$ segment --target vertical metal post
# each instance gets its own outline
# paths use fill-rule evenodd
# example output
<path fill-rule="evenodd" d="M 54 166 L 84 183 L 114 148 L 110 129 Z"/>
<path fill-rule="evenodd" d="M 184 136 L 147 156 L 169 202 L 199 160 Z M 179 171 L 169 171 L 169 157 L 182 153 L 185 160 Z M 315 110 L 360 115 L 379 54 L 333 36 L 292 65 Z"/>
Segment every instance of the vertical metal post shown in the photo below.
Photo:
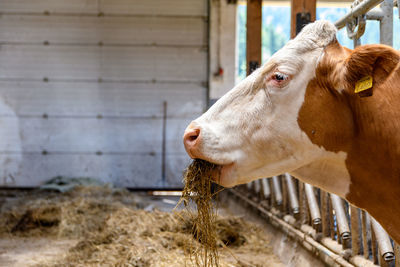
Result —
<path fill-rule="evenodd" d="M 330 225 L 329 230 L 330 228 L 330 235 L 331 239 L 335 240 L 335 229 L 333 213 L 333 207 L 332 202 L 330 197 L 328 197 L 328 205 L 329 217 Z M 338 241 L 341 238 L 337 238 Z"/>
<path fill-rule="evenodd" d="M 307 221 L 308 212 L 305 197 L 304 187 L 304 183 L 300 181 L 299 182 L 299 196 L 300 214 L 300 224 L 307 224 L 308 219 Z"/>
<path fill-rule="evenodd" d="M 279 177 L 281 181 L 282 195 L 282 201 L 283 199 L 282 206 L 282 210 L 284 214 L 288 213 L 288 193 L 286 179 L 284 179 L 283 175 L 280 175 Z"/>
<path fill-rule="evenodd" d="M 167 101 L 164 101 L 163 104 L 163 115 L 162 134 L 162 164 L 161 168 L 162 168 L 161 172 L 162 176 L 162 186 L 165 186 L 166 184 L 166 143 L 167 119 Z"/>
<path fill-rule="evenodd" d="M 324 191 L 321 191 L 321 209 L 322 227 L 322 232 L 324 237 L 328 237 L 330 234 L 330 228 L 329 230 L 330 225 L 329 216 L 328 197 L 328 193 Z"/>
<path fill-rule="evenodd" d="M 377 250 L 377 245 L 375 233 L 374 231 L 371 231 L 371 244 L 372 255 L 372 259 L 375 265 L 376 264 L 378 263 Z M 372 217 L 368 216 L 369 219 L 372 219 L 370 218 Z M 371 230 L 371 228 L 369 229 Z"/>
<path fill-rule="evenodd" d="M 349 241 L 350 241 L 351 236 L 349 227 L 346 215 L 344 209 L 342 199 L 338 196 L 334 194 L 331 194 L 331 200 L 333 208 L 335 211 L 337 224 L 338 226 L 338 231 L 340 235 L 343 242 L 343 248 L 346 249 L 350 247 Z"/>
<path fill-rule="evenodd" d="M 365 211 L 364 210 L 361 212 L 362 218 L 362 238 L 363 250 L 363 254 L 364 258 L 368 259 L 369 257 L 368 237 L 367 230 L 367 216 Z"/>
<path fill-rule="evenodd" d="M 359 220 L 360 216 L 358 208 L 357 208 L 350 204 L 351 218 L 351 229 L 352 239 L 351 237 L 352 243 L 352 255 L 355 256 L 360 254 L 360 231 L 359 226 L 360 221 Z"/>
<path fill-rule="evenodd" d="M 260 182 L 259 180 L 255 180 L 254 182 L 253 180 L 254 188 L 254 189 L 258 196 L 260 193 Z"/>
<path fill-rule="evenodd" d="M 281 206 L 282 204 L 282 195 L 280 183 L 279 178 L 277 176 L 273 176 L 272 178 L 274 191 L 275 197 L 275 202 L 277 206 Z"/>
<path fill-rule="evenodd" d="M 261 178 L 262 191 L 264 199 L 270 199 L 271 195 L 271 192 L 268 180 L 268 178 L 263 178 L 262 180 Z"/>
<path fill-rule="evenodd" d="M 253 181 L 249 182 L 246 184 L 246 186 L 249 192 L 253 190 Z"/>
<path fill-rule="evenodd" d="M 293 179 L 290 174 L 286 173 L 285 172 L 285 177 L 287 185 L 288 192 L 291 210 L 295 218 L 298 219 L 299 213 L 299 205 L 296 192 L 294 183 Z"/>
<path fill-rule="evenodd" d="M 400 246 L 399 244 L 395 242 L 395 265 L 396 267 L 400 267 Z"/>
<path fill-rule="evenodd" d="M 322 230 L 321 227 L 321 216 L 318 204 L 314 192 L 314 187 L 309 184 L 305 184 L 305 189 L 306 197 L 308 202 L 308 206 L 309 208 L 312 221 L 313 228 L 317 230 L 318 233 Z"/>
<path fill-rule="evenodd" d="M 353 38 L 353 44 L 354 48 L 355 48 L 360 45 L 361 45 L 361 40 L 359 38 L 355 38 L 354 40 Z"/>
<path fill-rule="evenodd" d="M 394 253 L 392 245 L 390 239 L 388 235 L 381 225 L 372 217 L 370 216 L 371 223 L 374 234 L 375 232 L 376 239 L 378 243 L 380 254 L 384 261 L 389 262 L 394 260 Z"/>
<path fill-rule="evenodd" d="M 383 17 L 380 21 L 380 42 L 381 44 L 385 44 L 391 46 L 393 46 L 393 0 L 384 0 L 381 4 L 381 8 L 383 12 Z"/>

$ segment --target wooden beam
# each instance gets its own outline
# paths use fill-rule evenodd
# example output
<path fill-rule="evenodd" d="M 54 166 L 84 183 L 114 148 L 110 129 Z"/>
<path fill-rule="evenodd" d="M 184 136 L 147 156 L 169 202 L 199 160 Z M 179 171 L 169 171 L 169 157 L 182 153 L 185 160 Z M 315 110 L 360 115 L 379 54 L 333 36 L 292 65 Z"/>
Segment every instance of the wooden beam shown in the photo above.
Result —
<path fill-rule="evenodd" d="M 247 30 L 246 41 L 246 48 L 247 70 L 247 75 L 251 74 L 251 73 L 261 65 L 261 36 L 262 30 L 261 32 L 262 16 L 262 0 L 247 0 L 247 22 L 246 26 Z"/>
<path fill-rule="evenodd" d="M 316 20 L 316 0 L 291 0 L 291 38 L 294 38 L 301 29 L 308 23 Z"/>

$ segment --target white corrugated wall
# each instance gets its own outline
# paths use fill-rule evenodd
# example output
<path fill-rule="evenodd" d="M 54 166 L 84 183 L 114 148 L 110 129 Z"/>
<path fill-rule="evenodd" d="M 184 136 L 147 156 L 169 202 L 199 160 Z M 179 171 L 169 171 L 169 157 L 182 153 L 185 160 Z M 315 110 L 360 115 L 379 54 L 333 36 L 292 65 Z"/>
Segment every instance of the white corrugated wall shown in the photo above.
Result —
<path fill-rule="evenodd" d="M 0 0 L 0 186 L 36 186 L 54 176 L 89 176 L 122 186 L 140 188 L 181 186 L 181 172 L 189 160 L 182 146 L 181 136 L 188 122 L 200 114 L 205 108 L 207 77 L 207 0 L 140 0 Z M 163 101 L 167 102 L 165 181 L 162 181 Z"/>

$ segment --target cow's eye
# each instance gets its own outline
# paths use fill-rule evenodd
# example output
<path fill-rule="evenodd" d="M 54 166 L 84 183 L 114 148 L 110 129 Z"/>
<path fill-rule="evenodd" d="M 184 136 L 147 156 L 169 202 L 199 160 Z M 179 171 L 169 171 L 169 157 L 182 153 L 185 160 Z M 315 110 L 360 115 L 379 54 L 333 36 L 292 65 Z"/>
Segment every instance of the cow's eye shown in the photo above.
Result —
<path fill-rule="evenodd" d="M 288 76 L 284 74 L 278 72 L 273 74 L 273 79 L 279 82 L 282 81 L 283 81 L 287 80 Z"/>

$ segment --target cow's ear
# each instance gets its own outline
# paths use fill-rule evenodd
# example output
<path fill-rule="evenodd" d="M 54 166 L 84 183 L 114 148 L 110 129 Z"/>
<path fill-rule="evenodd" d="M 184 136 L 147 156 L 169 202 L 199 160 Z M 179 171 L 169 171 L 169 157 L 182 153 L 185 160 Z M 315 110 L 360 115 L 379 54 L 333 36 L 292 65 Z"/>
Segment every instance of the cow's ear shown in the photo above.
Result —
<path fill-rule="evenodd" d="M 380 84 L 384 83 L 385 81 L 395 69 L 399 62 L 399 56 L 398 52 L 389 46 L 381 45 L 366 45 L 355 48 L 345 61 L 345 67 L 344 78 L 350 90 L 357 91 L 357 89 L 370 87 L 367 91 L 360 94 L 362 96 L 367 96 L 372 95 L 373 89 Z"/>

